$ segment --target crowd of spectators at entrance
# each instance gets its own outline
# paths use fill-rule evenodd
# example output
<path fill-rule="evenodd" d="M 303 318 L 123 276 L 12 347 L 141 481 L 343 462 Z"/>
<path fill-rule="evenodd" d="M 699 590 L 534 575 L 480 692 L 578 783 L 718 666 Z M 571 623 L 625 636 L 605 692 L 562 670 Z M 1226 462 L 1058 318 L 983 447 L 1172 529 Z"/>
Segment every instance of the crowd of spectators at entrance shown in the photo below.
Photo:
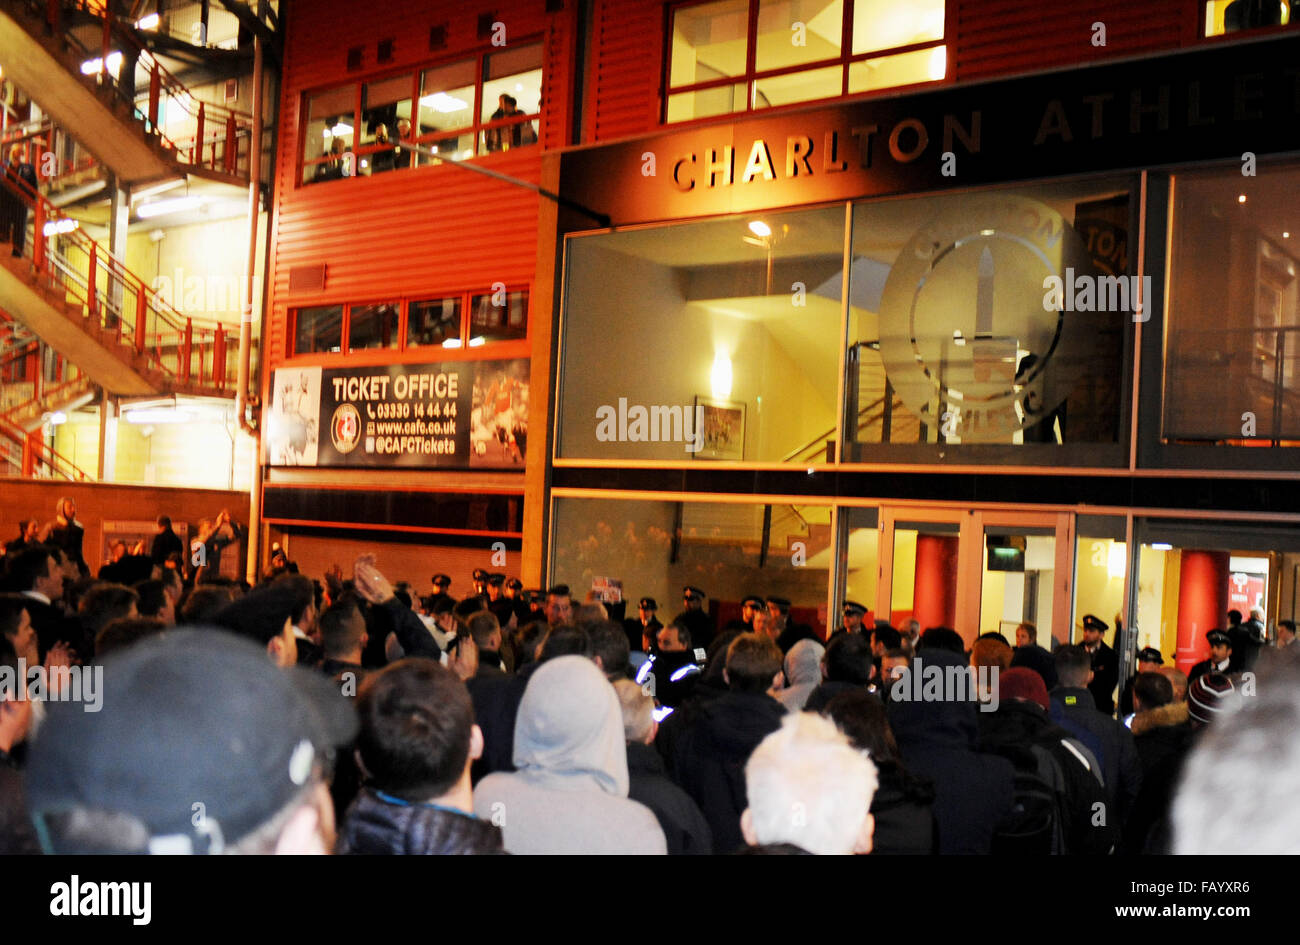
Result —
<path fill-rule="evenodd" d="M 1084 644 L 1039 648 L 1031 625 L 1012 643 L 993 633 L 968 643 L 950 628 L 871 625 L 862 606 L 846 600 L 841 625 L 826 639 L 795 620 L 785 598 L 747 597 L 738 619 L 718 627 L 701 588 L 685 587 L 681 612 L 663 625 L 653 598 L 640 598 L 634 619 L 598 600 L 577 601 L 564 585 L 529 593 L 517 579 L 477 569 L 462 596 L 449 574 L 435 574 L 427 594 L 416 580 L 394 583 L 370 555 L 311 580 L 279 550 L 255 587 L 193 565 L 165 516 L 152 542 L 116 549 L 94 579 L 84 566 L 75 502 L 62 500 L 49 527 L 23 522 L 5 554 L 0 601 L 0 680 L 24 680 L 0 688 L 0 851 L 9 852 L 193 852 L 773 854 L 1300 852 L 1300 821 L 1288 814 L 1291 774 L 1300 758 L 1293 735 L 1300 708 L 1300 651 L 1285 620 L 1276 646 L 1251 647 L 1255 671 L 1212 665 L 1191 679 L 1141 653 L 1138 673 L 1124 687 L 1133 715 L 1118 719 L 1093 699 L 1094 656 Z M 70 696 L 71 680 L 94 669 L 105 673 L 101 704 L 93 713 Z M 194 543 L 194 561 L 239 530 L 225 514 L 205 524 Z M 24 686 L 33 668 L 62 683 L 30 699 Z"/>

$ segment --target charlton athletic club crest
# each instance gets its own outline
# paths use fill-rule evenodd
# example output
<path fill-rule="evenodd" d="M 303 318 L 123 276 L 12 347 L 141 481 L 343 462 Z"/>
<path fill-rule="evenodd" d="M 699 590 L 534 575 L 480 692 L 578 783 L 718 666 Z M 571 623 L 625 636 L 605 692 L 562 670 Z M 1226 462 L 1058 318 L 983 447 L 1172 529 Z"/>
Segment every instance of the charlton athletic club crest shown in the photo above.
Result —
<path fill-rule="evenodd" d="M 357 446 L 360 436 L 361 423 L 358 411 L 352 404 L 343 404 L 336 409 L 333 415 L 331 423 L 331 438 L 336 451 L 341 454 L 346 454 L 350 452 Z"/>

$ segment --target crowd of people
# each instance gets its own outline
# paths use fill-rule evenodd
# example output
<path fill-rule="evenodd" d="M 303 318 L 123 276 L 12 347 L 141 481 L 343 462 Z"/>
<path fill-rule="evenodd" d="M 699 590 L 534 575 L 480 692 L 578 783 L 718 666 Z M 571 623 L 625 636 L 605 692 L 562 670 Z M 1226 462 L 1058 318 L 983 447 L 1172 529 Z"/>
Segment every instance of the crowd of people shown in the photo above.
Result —
<path fill-rule="evenodd" d="M 92 579 L 83 571 L 74 502 L 64 500 L 50 529 L 25 523 L 4 557 L 0 626 L 0 684 L 0 847 L 6 852 L 462 854 L 597 853 L 649 854 L 1297 852 L 1300 828 L 1289 803 L 1291 776 L 1300 766 L 1300 650 L 1286 621 L 1278 644 L 1255 653 L 1252 671 L 1217 662 L 1191 680 L 1147 650 L 1121 698 L 1132 701 L 1129 723 L 1102 709 L 1095 693 L 1097 618 L 1084 618 L 1083 644 L 1040 647 L 1032 624 L 1021 625 L 1015 643 L 989 633 L 968 644 L 951 628 L 868 624 L 866 607 L 845 600 L 840 624 L 825 642 L 779 597 L 746 597 L 738 619 L 718 627 L 701 588 L 685 587 L 681 612 L 664 625 L 654 598 L 639 598 L 636 616 L 619 623 L 601 602 L 576 600 L 566 586 L 526 592 L 520 580 L 479 569 L 463 596 L 448 573 L 434 574 L 428 594 L 389 579 L 370 555 L 311 580 L 279 551 L 255 587 L 191 566 L 165 517 L 148 554 L 122 552 Z M 68 696 L 77 672 L 104 673 L 95 708 Z M 205 528 L 207 542 L 237 529 L 220 517 Z"/>

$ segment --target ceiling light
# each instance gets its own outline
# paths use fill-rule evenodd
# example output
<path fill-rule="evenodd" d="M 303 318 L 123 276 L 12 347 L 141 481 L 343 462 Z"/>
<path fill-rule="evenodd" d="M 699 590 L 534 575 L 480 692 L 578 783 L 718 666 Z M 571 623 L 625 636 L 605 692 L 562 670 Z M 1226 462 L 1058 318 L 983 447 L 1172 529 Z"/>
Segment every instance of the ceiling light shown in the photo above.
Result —
<path fill-rule="evenodd" d="M 147 15 L 143 17 L 134 24 L 136 28 L 143 31 L 154 30 L 159 26 L 160 20 L 159 14 L 155 12 Z"/>
<path fill-rule="evenodd" d="M 326 137 L 339 137 L 353 133 L 353 127 L 345 122 L 339 121 L 333 126 L 325 131 Z"/>
<path fill-rule="evenodd" d="M 761 220 L 753 220 L 748 225 L 748 229 L 755 235 L 761 238 L 766 238 L 770 236 L 772 232 L 770 226 Z"/>
<path fill-rule="evenodd" d="M 71 218 L 64 218 L 59 220 L 46 223 L 43 228 L 43 233 L 47 237 L 71 232 L 79 227 L 79 222 Z"/>
<path fill-rule="evenodd" d="M 100 56 L 84 61 L 79 68 L 82 74 L 88 75 L 97 74 L 103 71 L 103 60 Z M 122 52 L 111 52 L 107 58 L 108 70 L 116 76 L 122 61 Z"/>
<path fill-rule="evenodd" d="M 1152 543 L 1150 546 L 1152 550 L 1163 551 L 1169 551 L 1173 548 L 1172 544 L 1166 543 Z"/>
<path fill-rule="evenodd" d="M 450 113 L 462 110 L 468 107 L 468 103 L 461 99 L 443 92 L 438 92 L 420 97 L 420 104 L 441 113 Z"/>
<path fill-rule="evenodd" d="M 1239 204 L 1244 204 L 1247 200 L 1247 195 L 1242 194 L 1237 197 Z"/>
<path fill-rule="evenodd" d="M 197 196 L 186 196 L 156 201 L 142 205 L 136 209 L 137 216 L 142 219 L 146 219 L 171 213 L 181 212 L 197 208 L 204 202 L 204 198 Z"/>

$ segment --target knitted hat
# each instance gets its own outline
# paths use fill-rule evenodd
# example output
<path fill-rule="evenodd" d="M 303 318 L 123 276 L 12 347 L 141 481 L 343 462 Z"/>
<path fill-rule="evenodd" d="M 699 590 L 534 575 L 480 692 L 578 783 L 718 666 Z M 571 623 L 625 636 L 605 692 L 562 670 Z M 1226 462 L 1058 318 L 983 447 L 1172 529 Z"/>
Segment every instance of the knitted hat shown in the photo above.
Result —
<path fill-rule="evenodd" d="M 1050 706 L 1048 691 L 1041 675 L 1033 670 L 1021 667 L 1015 667 L 998 673 L 998 686 L 1000 700 L 1017 699 L 1035 703 L 1046 711 Z"/>
<path fill-rule="evenodd" d="M 1205 725 L 1209 725 L 1216 719 L 1232 713 L 1241 707 L 1241 698 L 1228 676 L 1217 672 L 1210 672 L 1199 677 L 1189 686 L 1187 699 L 1190 717 Z"/>

